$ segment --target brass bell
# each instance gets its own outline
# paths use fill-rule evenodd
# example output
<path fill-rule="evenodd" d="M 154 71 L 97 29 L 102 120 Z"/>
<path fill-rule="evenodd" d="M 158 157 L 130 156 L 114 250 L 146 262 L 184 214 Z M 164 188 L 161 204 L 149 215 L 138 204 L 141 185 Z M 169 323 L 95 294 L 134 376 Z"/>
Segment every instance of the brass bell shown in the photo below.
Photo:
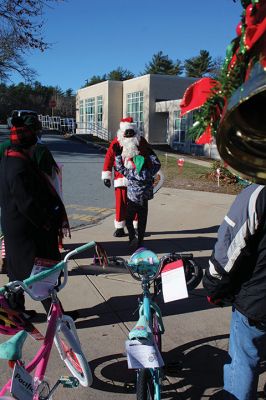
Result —
<path fill-rule="evenodd" d="M 266 73 L 260 63 L 256 63 L 251 72 L 248 80 L 241 85 L 233 94 L 228 103 L 218 128 L 216 139 L 217 147 L 221 157 L 227 163 L 232 172 L 248 180 L 261 184 L 266 184 Z"/>

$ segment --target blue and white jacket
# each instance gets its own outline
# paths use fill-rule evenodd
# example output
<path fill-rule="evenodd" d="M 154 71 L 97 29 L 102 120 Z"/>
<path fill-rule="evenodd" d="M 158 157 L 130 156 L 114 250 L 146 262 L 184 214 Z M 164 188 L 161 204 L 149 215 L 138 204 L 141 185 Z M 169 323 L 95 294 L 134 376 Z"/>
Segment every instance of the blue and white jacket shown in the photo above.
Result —
<path fill-rule="evenodd" d="M 159 170 L 161 166 L 161 164 L 157 156 L 152 154 L 147 157 L 150 165 L 148 167 L 144 165 L 139 174 L 135 168 L 129 169 L 124 166 L 121 156 L 116 156 L 115 160 L 116 166 L 117 171 L 126 177 L 128 181 L 127 192 L 127 197 L 133 202 L 137 204 L 142 205 L 144 201 L 149 200 L 153 198 L 153 178 Z"/>
<path fill-rule="evenodd" d="M 228 302 L 232 304 L 242 313 L 252 320 L 266 322 L 266 187 L 262 185 L 251 184 L 240 193 L 236 198 L 218 231 L 218 237 L 203 280 L 203 284 L 212 300 L 226 304 Z"/>

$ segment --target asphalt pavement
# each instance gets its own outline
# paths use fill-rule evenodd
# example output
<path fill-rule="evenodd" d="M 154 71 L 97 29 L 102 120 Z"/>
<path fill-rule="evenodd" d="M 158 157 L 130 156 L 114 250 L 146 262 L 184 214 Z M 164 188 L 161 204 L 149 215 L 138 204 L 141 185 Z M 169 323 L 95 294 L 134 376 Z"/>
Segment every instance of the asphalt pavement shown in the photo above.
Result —
<path fill-rule="evenodd" d="M 59 295 L 66 310 L 79 310 L 80 317 L 76 322 L 79 337 L 85 354 L 93 370 L 94 380 L 92 387 L 88 388 L 66 389 L 60 387 L 52 399 L 88 400 L 117 399 L 134 399 L 134 371 L 128 370 L 125 354 L 125 341 L 137 318 L 137 301 L 141 291 L 139 282 L 133 280 L 125 270 L 110 266 L 104 269 L 94 263 L 94 252 L 90 250 L 75 257 L 69 264 L 69 282 Z M 163 337 L 163 355 L 166 365 L 182 361 L 183 369 L 176 368 L 166 369 L 162 398 L 182 400 L 218 399 L 222 384 L 222 368 L 227 359 L 227 351 L 230 316 L 230 307 L 216 308 L 208 304 L 204 290 L 200 284 L 186 299 L 165 304 L 160 302 L 166 331 Z M 145 246 L 160 256 L 172 251 L 192 252 L 197 263 L 205 268 L 214 245 L 218 227 L 234 199 L 233 195 L 172 189 L 162 187 L 149 204 L 149 212 Z M 127 238 L 116 238 L 112 236 L 114 229 L 113 221 L 114 216 L 110 215 L 95 225 L 72 230 L 72 238 L 64 241 L 64 251 L 62 255 L 76 247 L 92 240 L 100 242 L 105 248 L 108 254 L 129 258 L 131 253 Z M 68 373 L 54 346 L 47 371 L 47 378 L 52 384 L 59 375 L 68 375 Z M 29 338 L 24 347 L 24 355 L 28 357 L 33 355 L 38 345 L 33 339 Z M 0 362 L 0 387 L 5 382 L 10 371 L 4 362 Z M 259 384 L 259 399 L 263 399 L 262 390 L 266 376 L 263 369 Z M 27 306 L 44 313 L 40 304 L 27 299 Z M 0 286 L 6 282 L 6 275 L 0 275 Z M 45 323 L 35 324 L 41 331 L 45 331 Z M 2 336 L 1 341 L 7 337 Z"/>

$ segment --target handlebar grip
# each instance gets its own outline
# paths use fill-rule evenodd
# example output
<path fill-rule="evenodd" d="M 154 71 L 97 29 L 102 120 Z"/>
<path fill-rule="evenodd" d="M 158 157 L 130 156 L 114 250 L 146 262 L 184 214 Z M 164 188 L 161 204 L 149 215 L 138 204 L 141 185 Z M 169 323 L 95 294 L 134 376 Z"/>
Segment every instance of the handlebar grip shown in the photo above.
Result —
<path fill-rule="evenodd" d="M 78 254 L 96 245 L 97 244 L 93 241 L 88 243 L 87 243 L 79 247 L 74 250 L 75 254 Z"/>

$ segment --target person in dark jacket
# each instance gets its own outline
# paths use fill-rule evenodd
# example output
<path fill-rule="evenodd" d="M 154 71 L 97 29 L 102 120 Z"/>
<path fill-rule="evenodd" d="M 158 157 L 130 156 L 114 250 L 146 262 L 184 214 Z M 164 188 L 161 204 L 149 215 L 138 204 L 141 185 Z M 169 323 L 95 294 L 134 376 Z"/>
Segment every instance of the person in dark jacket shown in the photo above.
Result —
<path fill-rule="evenodd" d="M 68 232 L 70 235 L 68 221 L 64 205 L 53 187 L 47 178 L 32 160 L 37 139 L 36 132 L 26 126 L 20 121 L 14 121 L 15 125 L 11 128 L 10 139 L 11 146 L 5 152 L 0 165 L 0 190 L 1 224 L 5 240 L 7 271 L 10 280 L 23 280 L 30 275 L 36 257 L 58 261 L 62 258 L 58 249 L 58 236 Z M 20 308 L 24 310 L 24 296 L 20 298 Z"/>
<path fill-rule="evenodd" d="M 262 185 L 252 184 L 243 190 L 236 198 L 218 231 L 218 237 L 203 280 L 203 284 L 208 294 L 210 302 L 219 306 L 232 304 L 232 315 L 229 344 L 229 352 L 230 360 L 224 366 L 224 385 L 225 399 L 253 400 L 257 398 L 257 390 L 259 375 L 259 364 L 266 353 L 266 187 Z"/>
<path fill-rule="evenodd" d="M 148 210 L 148 200 L 153 199 L 153 177 L 160 169 L 161 165 L 159 160 L 151 148 L 145 157 L 138 155 L 134 156 L 131 163 L 131 168 L 126 168 L 122 160 L 122 155 L 121 157 L 122 150 L 120 145 L 114 146 L 116 169 L 119 173 L 126 177 L 128 181 L 127 192 L 126 226 L 129 234 L 129 238 L 130 246 L 139 247 L 142 245 L 146 229 Z M 137 215 L 138 221 L 138 228 L 137 232 L 138 238 L 136 238 L 134 225 L 133 222 L 136 214 Z"/>
<path fill-rule="evenodd" d="M 12 125 L 17 127 L 22 126 L 26 127 L 30 130 L 35 132 L 37 136 L 37 142 L 33 149 L 32 156 L 32 160 L 41 171 L 46 174 L 46 175 L 52 184 L 54 176 L 59 173 L 59 167 L 54 159 L 52 154 L 46 145 L 41 141 L 42 127 L 41 123 L 38 118 L 34 115 L 24 115 L 20 117 L 12 117 Z M 0 162 L 4 155 L 6 150 L 11 147 L 11 142 L 10 138 L 0 144 Z M 7 270 L 5 254 L 4 239 L 2 241 L 2 264 L 0 272 L 3 273 L 7 273 Z M 59 238 L 60 242 L 62 241 L 62 238 Z"/>

